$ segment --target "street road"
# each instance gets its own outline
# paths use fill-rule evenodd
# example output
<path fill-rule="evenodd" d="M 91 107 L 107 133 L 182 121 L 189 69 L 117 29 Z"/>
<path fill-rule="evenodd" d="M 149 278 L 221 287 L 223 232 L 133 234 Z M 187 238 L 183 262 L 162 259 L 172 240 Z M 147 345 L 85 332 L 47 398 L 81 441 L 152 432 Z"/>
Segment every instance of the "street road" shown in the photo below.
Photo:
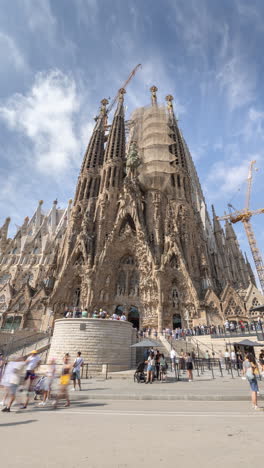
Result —
<path fill-rule="evenodd" d="M 185 468 L 193 467 L 214 468 L 223 467 L 242 468 L 250 466 L 261 466 L 263 462 L 263 438 L 264 412 L 253 412 L 248 402 L 134 401 L 123 401 L 91 402 L 74 402 L 72 407 L 53 410 L 49 407 L 42 409 L 31 407 L 24 412 L 14 407 L 12 413 L 0 413 L 1 445 L 1 466 L 16 467 L 55 468 L 101 468 L 174 467 L 181 464 Z"/>

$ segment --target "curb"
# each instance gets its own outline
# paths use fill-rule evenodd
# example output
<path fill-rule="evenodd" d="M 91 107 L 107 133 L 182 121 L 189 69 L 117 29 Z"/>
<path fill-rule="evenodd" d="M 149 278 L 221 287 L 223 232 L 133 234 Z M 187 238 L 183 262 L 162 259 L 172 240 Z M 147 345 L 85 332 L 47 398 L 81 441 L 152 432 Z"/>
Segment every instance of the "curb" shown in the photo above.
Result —
<path fill-rule="evenodd" d="M 121 400 L 125 401 L 132 400 L 159 400 L 192 401 L 249 401 L 250 395 L 210 395 L 205 394 L 201 395 L 163 395 L 150 395 L 128 394 L 95 394 L 91 393 L 84 398 L 80 399 L 83 400 Z M 258 399 L 260 400 L 264 400 L 264 396 L 259 396 Z M 78 399 L 72 398 L 72 401 L 77 401 Z"/>

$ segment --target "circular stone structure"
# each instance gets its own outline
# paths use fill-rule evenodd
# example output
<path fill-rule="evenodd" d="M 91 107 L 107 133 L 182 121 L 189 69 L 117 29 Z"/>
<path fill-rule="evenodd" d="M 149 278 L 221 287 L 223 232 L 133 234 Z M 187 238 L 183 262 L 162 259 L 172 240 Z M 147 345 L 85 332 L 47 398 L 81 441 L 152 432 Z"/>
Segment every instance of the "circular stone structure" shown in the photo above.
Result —
<path fill-rule="evenodd" d="M 66 318 L 56 320 L 55 323 L 49 356 L 56 358 L 57 363 L 60 364 L 65 353 L 69 353 L 72 359 L 76 357 L 77 352 L 81 351 L 84 362 L 94 366 L 98 366 L 98 370 L 102 368 L 102 364 L 108 364 L 108 371 L 119 371 L 131 369 L 133 353 L 131 346 L 136 342 L 135 335 L 135 330 L 130 322 L 116 320 L 85 318 Z"/>

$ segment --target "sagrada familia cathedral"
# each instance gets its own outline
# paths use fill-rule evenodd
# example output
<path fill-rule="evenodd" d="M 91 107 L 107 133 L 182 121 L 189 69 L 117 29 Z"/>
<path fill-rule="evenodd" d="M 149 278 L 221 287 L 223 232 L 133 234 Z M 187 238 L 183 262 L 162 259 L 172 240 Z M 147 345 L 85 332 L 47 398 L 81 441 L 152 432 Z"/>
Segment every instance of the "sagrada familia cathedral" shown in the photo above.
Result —
<path fill-rule="evenodd" d="M 101 308 L 111 314 L 124 312 L 129 320 L 137 327 L 154 327 L 160 331 L 165 327 L 189 326 L 201 324 L 219 324 L 226 320 L 248 320 L 253 317 L 252 306 L 264 304 L 264 298 L 257 288 L 250 264 L 242 253 L 232 225 L 228 221 L 223 229 L 213 209 L 213 221 L 209 216 L 199 180 L 189 150 L 175 118 L 172 95 L 166 96 L 166 105 L 157 105 L 157 89 L 154 85 L 151 89 L 151 105 L 134 110 L 129 122 L 125 120 L 124 103 L 125 90 L 120 88 L 118 104 L 111 125 L 107 125 L 107 100 L 101 100 L 101 109 L 86 151 L 77 184 L 74 201 L 64 210 L 58 209 L 56 200 L 48 213 L 43 214 L 41 200 L 32 219 L 26 218 L 13 239 L 8 238 L 9 217 L 0 230 L 0 324 L 3 329 L 15 328 L 41 330 L 51 327 L 55 318 L 62 317 L 66 309 L 87 309 L 88 315 Z"/>

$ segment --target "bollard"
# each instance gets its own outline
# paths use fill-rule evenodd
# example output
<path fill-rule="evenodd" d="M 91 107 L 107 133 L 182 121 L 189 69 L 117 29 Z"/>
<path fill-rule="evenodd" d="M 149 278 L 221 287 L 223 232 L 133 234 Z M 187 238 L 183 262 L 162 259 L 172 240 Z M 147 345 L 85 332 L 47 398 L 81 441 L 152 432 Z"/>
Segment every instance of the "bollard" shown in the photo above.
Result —
<path fill-rule="evenodd" d="M 230 369 L 232 377 L 232 379 L 234 379 L 233 370 L 231 362 L 230 363 Z"/>
<path fill-rule="evenodd" d="M 223 376 L 223 375 L 221 363 L 220 358 L 219 360 L 219 368 L 221 376 L 222 378 Z"/>
<path fill-rule="evenodd" d="M 211 366 L 212 378 L 215 379 L 213 367 L 213 365 Z"/>
<path fill-rule="evenodd" d="M 108 366 L 108 364 L 102 364 L 102 374 L 105 378 L 105 380 L 107 380 Z"/>
<path fill-rule="evenodd" d="M 195 360 L 195 362 L 197 374 L 198 378 L 200 376 L 199 371 L 199 361 L 197 360 Z"/>

